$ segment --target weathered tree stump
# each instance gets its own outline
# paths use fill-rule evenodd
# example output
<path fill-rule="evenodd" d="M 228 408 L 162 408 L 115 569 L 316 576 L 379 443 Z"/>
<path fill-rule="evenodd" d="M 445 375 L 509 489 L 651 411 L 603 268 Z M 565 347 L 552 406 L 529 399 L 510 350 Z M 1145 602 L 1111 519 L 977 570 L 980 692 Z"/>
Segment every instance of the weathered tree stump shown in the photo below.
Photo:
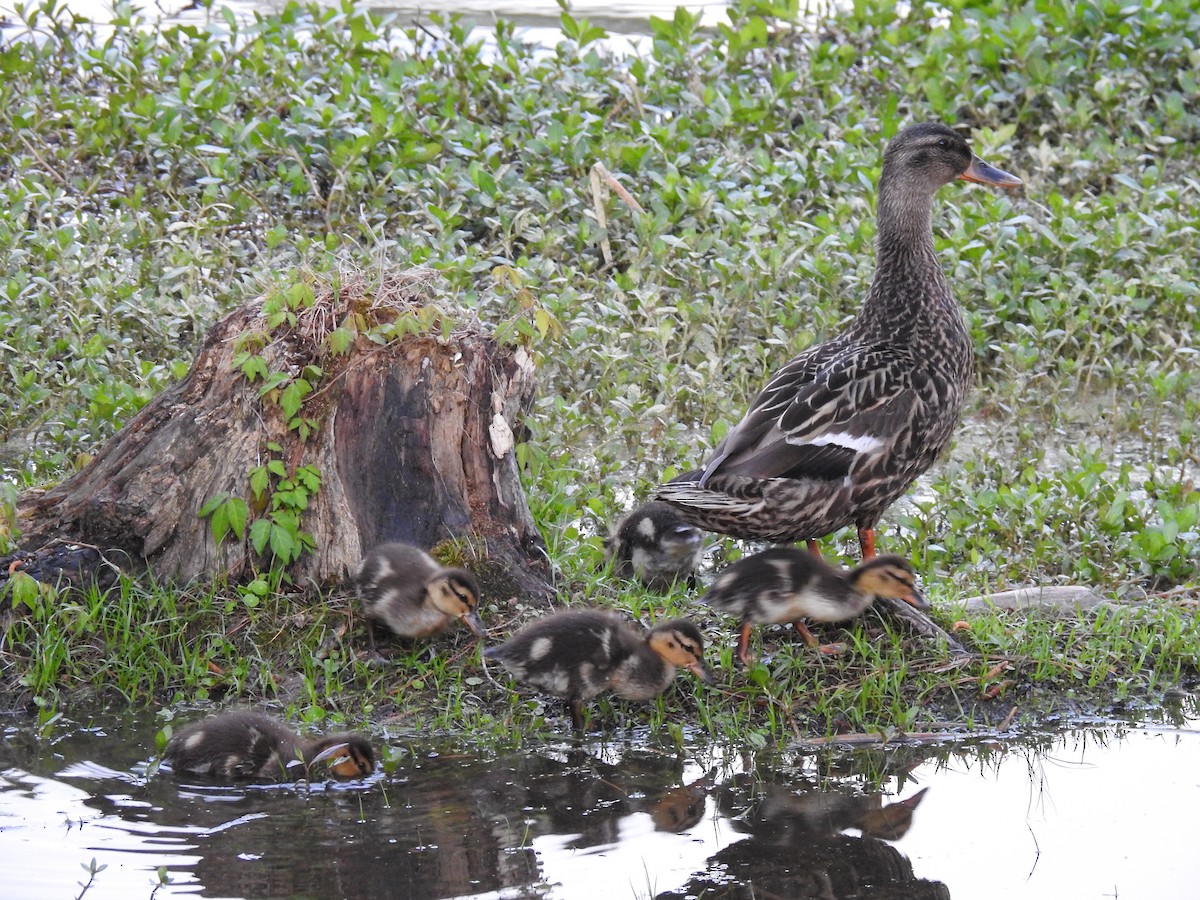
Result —
<path fill-rule="evenodd" d="M 59 537 L 120 551 L 161 579 L 244 578 L 267 566 L 273 553 L 296 584 L 341 582 L 371 546 L 393 539 L 429 548 L 453 539 L 455 559 L 476 569 L 487 589 L 543 598 L 549 595 L 549 566 L 519 482 L 513 442 L 534 395 L 534 363 L 524 347 L 500 344 L 473 318 L 456 323 L 434 303 L 434 272 L 343 275 L 334 285 L 308 281 L 268 295 L 233 312 L 213 327 L 187 376 L 147 405 L 78 474 L 51 490 L 27 493 L 18 503 L 18 526 L 26 549 Z M 297 539 L 312 548 L 298 553 Z M 218 543 L 213 530 L 228 532 Z"/>

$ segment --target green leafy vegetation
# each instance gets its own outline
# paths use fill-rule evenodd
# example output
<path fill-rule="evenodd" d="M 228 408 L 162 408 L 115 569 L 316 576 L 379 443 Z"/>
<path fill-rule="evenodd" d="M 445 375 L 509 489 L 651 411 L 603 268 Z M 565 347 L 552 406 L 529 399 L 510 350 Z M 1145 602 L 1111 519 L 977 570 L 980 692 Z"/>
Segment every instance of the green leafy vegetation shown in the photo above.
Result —
<path fill-rule="evenodd" d="M 1149 697 L 1195 679 L 1200 645 L 1194 614 L 1200 546 L 1197 232 L 1200 208 L 1194 149 L 1200 138 L 1200 14 L 1185 0 L 894 5 L 866 0 L 801 22 L 797 3 L 738 2 L 715 33 L 686 11 L 654 22 L 641 55 L 613 56 L 596 26 L 563 12 L 557 47 L 531 47 L 504 21 L 481 43 L 459 20 L 434 18 L 419 26 L 353 6 L 295 6 L 245 22 L 208 8 L 203 24 L 157 24 L 121 3 L 112 28 L 96 29 L 50 1 L 17 6 L 0 57 L 0 554 L 12 547 L 17 493 L 65 477 L 157 392 L 183 375 L 203 333 L 219 316 L 273 284 L 269 327 L 286 323 L 307 301 L 298 271 L 387 264 L 436 268 L 448 300 L 536 352 L 541 391 L 518 452 L 530 505 L 563 578 L 562 600 L 615 606 L 642 617 L 693 614 L 724 640 L 728 628 L 681 589 L 663 599 L 618 582 L 602 565 L 602 530 L 636 497 L 702 458 L 777 366 L 854 315 L 871 279 L 874 193 L 883 143 L 907 122 L 934 118 L 966 127 L 977 153 L 1025 180 L 1016 196 L 958 183 L 942 189 L 935 213 L 936 242 L 972 330 L 979 382 L 955 451 L 884 518 L 880 546 L 911 556 L 940 609 L 963 596 L 1027 584 L 1082 583 L 1136 606 L 1082 617 L 975 616 L 966 639 L 982 656 L 952 672 L 935 648 L 900 639 L 873 614 L 849 628 L 847 655 L 820 659 L 772 631 L 770 661 L 738 673 L 721 645 L 725 688 L 710 692 L 683 682 L 649 713 L 656 726 L 674 720 L 766 739 L 841 730 L 919 730 L 932 722 L 997 723 L 1010 711 Z M 400 651 L 383 671 L 358 658 L 349 602 L 338 596 L 304 607 L 269 576 L 205 594 L 124 585 L 119 599 L 54 599 L 14 578 L 11 602 L 22 611 L 0 646 L 20 689 L 47 705 L 88 686 L 136 700 L 280 692 L 315 717 L 346 707 L 387 712 L 416 727 L 541 730 L 552 706 L 502 689 L 459 636 Z M 215 536 L 249 534 L 257 549 L 286 559 L 305 549 L 302 510 L 321 473 L 288 470 L 277 454 L 247 476 L 266 505 L 260 516 L 222 496 L 203 509 Z M 238 363 L 305 438 L 304 400 L 328 371 L 272 373 L 262 365 L 260 336 L 246 336 Z M 526 615 L 518 599 L 490 598 L 483 611 L 500 633 Z M 380 342 L 439 321 L 432 306 L 425 321 L 398 320 Z M 352 335 L 339 327 L 328 334 L 330 357 L 343 353 Z M 592 713 L 623 722 L 623 704 L 598 703 Z M 850 558 L 848 534 L 828 540 L 827 552 Z"/>

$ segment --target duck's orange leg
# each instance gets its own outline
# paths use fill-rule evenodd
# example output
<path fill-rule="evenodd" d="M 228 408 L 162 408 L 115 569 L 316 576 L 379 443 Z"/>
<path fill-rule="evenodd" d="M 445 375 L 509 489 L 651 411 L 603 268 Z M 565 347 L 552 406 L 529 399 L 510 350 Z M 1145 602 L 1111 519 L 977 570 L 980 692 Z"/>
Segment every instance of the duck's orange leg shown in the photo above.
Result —
<path fill-rule="evenodd" d="M 819 559 L 822 558 L 819 543 L 816 539 L 808 539 L 806 543 L 809 553 Z"/>
<path fill-rule="evenodd" d="M 862 559 L 865 560 L 872 558 L 876 555 L 875 544 L 875 535 L 873 526 L 870 528 L 858 527 L 858 535 Z"/>

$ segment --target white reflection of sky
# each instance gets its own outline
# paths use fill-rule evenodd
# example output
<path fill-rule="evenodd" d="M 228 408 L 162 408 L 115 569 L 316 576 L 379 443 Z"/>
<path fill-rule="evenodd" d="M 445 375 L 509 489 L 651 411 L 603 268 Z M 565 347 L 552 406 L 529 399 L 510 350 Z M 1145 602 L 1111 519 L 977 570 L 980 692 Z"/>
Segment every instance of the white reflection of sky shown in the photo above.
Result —
<path fill-rule="evenodd" d="M 39 777 L 15 768 L 0 772 L 0 865 L 4 897 L 77 897 L 89 877 L 82 867 L 94 859 L 98 865 L 107 865 L 84 896 L 91 900 L 121 900 L 148 896 L 157 880 L 156 868 L 168 865 L 176 883 L 168 890 L 159 890 L 158 897 L 178 896 L 200 889 L 186 869 L 198 860 L 189 829 L 146 825 L 103 814 L 88 803 L 94 798 L 89 792 L 57 780 Z M 108 795 L 112 803 L 123 804 L 122 796 Z"/>
<path fill-rule="evenodd" d="M 912 774 L 931 789 L 914 818 L 912 830 L 896 847 L 911 859 L 917 875 L 946 883 L 953 900 L 1016 898 L 1023 900 L 1085 900 L 1116 897 L 1120 900 L 1188 900 L 1200 892 L 1200 855 L 1197 851 L 1196 810 L 1200 803 L 1200 732 L 1136 731 L 1100 747 L 1093 733 L 1085 739 L 1068 738 L 1047 756 L 1026 758 L 1010 753 L 997 769 L 955 767 L 937 772 L 932 765 L 921 766 Z"/>
<path fill-rule="evenodd" d="M 893 844 L 911 861 L 917 877 L 945 883 L 953 900 L 1050 900 L 1192 900 L 1200 883 L 1200 855 L 1196 851 L 1195 811 L 1200 802 L 1200 731 L 1136 730 L 1119 739 L 1110 735 L 1102 745 L 1093 731 L 1063 738 L 1047 756 L 1012 751 L 993 764 L 921 765 L 903 794 L 930 787 L 907 836 Z M 683 886 L 692 873 L 705 871 L 708 858 L 733 841 L 745 838 L 714 812 L 712 800 L 704 819 L 683 836 L 655 832 L 648 816 L 638 813 L 622 819 L 619 844 L 581 850 L 569 850 L 570 837 L 546 836 L 533 841 L 551 897 L 567 900 L 648 896 Z"/>

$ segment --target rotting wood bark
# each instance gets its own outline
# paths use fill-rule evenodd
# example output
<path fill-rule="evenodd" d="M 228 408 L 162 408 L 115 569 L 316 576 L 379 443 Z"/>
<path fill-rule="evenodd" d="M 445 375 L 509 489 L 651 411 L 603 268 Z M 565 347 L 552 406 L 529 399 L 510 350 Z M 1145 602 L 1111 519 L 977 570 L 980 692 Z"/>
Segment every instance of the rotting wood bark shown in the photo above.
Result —
<path fill-rule="evenodd" d="M 253 518 L 266 512 L 263 499 L 251 495 L 247 473 L 274 455 L 290 473 L 302 464 L 316 467 L 323 481 L 303 515 L 302 528 L 314 537 L 315 547 L 287 569 L 295 584 L 344 581 L 368 548 L 390 539 L 429 548 L 453 539 L 459 561 L 477 570 L 486 592 L 497 598 L 518 595 L 542 601 L 552 593 L 546 554 L 520 485 L 513 443 L 534 396 L 534 365 L 524 347 L 500 344 L 473 318 L 443 330 L 444 312 L 423 318 L 435 327 L 376 344 L 364 336 L 368 329 L 427 311 L 433 305 L 433 272 L 413 271 L 342 277 L 336 285 L 314 285 L 315 303 L 298 311 L 292 327 L 270 328 L 260 299 L 232 312 L 211 329 L 187 377 L 151 401 L 77 474 L 51 490 L 28 492 L 17 504 L 23 548 L 35 548 L 53 539 L 84 541 L 106 550 L 120 550 L 159 579 L 178 581 L 224 577 L 242 579 L 264 565 L 247 538 L 215 542 L 208 521 L 197 516 L 204 503 L 223 493 L 246 500 Z M 265 402 L 233 361 L 248 335 L 271 370 L 296 378 L 306 365 L 319 365 L 324 373 L 298 414 L 314 420 L 317 430 L 304 441 L 286 422 L 278 403 Z M 345 354 L 330 353 L 328 335 L 340 326 L 358 333 Z M 283 454 L 268 452 L 270 442 L 283 447 Z"/>

